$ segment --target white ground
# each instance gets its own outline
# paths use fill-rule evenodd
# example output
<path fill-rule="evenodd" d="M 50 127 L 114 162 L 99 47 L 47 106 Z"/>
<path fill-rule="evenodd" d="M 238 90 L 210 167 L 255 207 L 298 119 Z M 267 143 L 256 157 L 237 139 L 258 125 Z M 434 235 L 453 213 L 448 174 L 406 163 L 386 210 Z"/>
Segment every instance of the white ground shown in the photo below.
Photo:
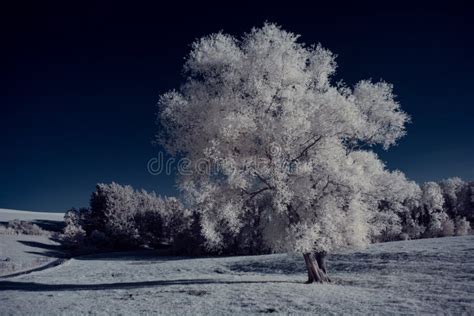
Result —
<path fill-rule="evenodd" d="M 59 244 L 53 241 L 48 236 L 40 236 L 18 235 L 0 234 L 0 276 L 3 276 L 42 267 L 56 261 L 62 254 L 59 248 Z M 0 209 L 0 223 L 6 223 L 11 220 L 18 219 L 32 222 L 46 228 L 55 226 L 63 221 L 64 213 L 58 213 L 35 212 Z"/>
<path fill-rule="evenodd" d="M 152 252 L 121 253 L 80 257 L 53 268 L 17 277 L 0 280 L 0 314 L 59 314 L 64 313 L 125 314 L 153 313 L 166 314 L 184 314 L 279 313 L 313 314 L 317 313 L 334 314 L 398 313 L 408 314 L 429 313 L 474 315 L 474 236 L 457 237 L 396 242 L 372 245 L 368 249 L 332 255 L 328 262 L 333 284 L 304 285 L 306 276 L 302 258 L 283 255 L 191 259 L 171 257 L 160 257 Z"/>
<path fill-rule="evenodd" d="M 57 261 L 64 256 L 60 252 L 60 248 L 59 244 L 51 240 L 47 237 L 43 236 L 13 235 L 4 235 L 0 234 L 0 277 L 39 268 Z"/>
<path fill-rule="evenodd" d="M 29 221 L 43 220 L 56 221 L 63 221 L 64 213 L 39 212 L 23 211 L 17 210 L 1 209 L 0 207 L 0 222 L 7 222 L 11 220 L 18 219 Z"/>

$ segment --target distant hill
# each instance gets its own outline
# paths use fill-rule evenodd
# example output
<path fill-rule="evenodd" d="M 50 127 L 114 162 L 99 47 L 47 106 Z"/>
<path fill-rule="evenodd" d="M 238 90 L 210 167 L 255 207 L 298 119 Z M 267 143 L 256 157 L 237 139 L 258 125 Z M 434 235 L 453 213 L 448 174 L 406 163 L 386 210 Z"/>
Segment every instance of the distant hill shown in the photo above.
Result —
<path fill-rule="evenodd" d="M 64 225 L 63 219 L 64 213 L 37 212 L 16 210 L 0 209 L 0 224 L 17 219 L 25 221 L 29 221 L 34 223 L 44 229 L 54 231 L 60 231 Z"/>

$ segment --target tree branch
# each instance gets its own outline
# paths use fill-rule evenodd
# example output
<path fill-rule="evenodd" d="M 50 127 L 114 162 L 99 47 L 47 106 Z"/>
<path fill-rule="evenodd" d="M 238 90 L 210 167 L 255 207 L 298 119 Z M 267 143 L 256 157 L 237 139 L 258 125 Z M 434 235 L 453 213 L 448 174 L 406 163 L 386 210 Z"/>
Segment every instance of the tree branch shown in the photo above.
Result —
<path fill-rule="evenodd" d="M 270 190 L 270 188 L 266 187 L 264 188 L 263 188 L 254 192 L 250 193 L 250 196 L 248 200 L 251 200 L 252 199 L 259 194 L 267 190 Z"/>
<path fill-rule="evenodd" d="M 297 161 L 306 154 L 308 150 L 309 150 L 320 141 L 323 137 L 324 136 L 320 136 L 316 138 L 315 138 L 313 142 L 312 142 L 304 148 L 298 156 L 294 158 L 290 161 L 292 163 Z"/>
<path fill-rule="evenodd" d="M 266 180 L 261 176 L 257 173 L 259 172 L 255 172 L 255 174 L 261 182 L 262 182 L 266 185 L 268 189 L 273 189 L 273 186 L 270 185 L 267 180 Z"/>
<path fill-rule="evenodd" d="M 282 88 L 277 88 L 275 94 L 273 95 L 269 105 L 265 111 L 265 113 L 269 113 L 271 108 L 272 108 L 272 107 L 277 96 L 280 93 L 281 89 Z"/>
<path fill-rule="evenodd" d="M 287 207 L 288 212 L 287 213 L 288 219 L 290 224 L 295 224 L 299 222 L 300 221 L 300 217 L 297 211 L 293 208 L 291 204 L 288 204 Z"/>
<path fill-rule="evenodd" d="M 255 174 L 260 181 L 267 186 L 256 191 L 250 192 L 245 189 L 241 189 L 244 193 L 249 195 L 249 197 L 246 201 L 246 202 L 249 201 L 259 194 L 265 191 L 274 189 L 274 187 L 269 184 L 267 180 L 266 180 L 257 172 L 255 172 Z"/>

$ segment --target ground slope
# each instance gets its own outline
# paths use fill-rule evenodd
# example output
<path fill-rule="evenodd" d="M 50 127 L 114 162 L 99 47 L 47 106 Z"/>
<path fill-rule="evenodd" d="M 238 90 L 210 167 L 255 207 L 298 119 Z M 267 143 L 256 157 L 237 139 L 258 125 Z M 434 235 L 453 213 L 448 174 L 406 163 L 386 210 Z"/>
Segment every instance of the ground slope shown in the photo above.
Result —
<path fill-rule="evenodd" d="M 11 220 L 17 219 L 31 221 L 47 220 L 56 221 L 62 221 L 65 213 L 45 212 L 38 212 L 28 211 L 16 210 L 4 209 L 0 208 L 0 222 L 5 222 Z"/>
<path fill-rule="evenodd" d="M 65 256 L 60 245 L 56 242 L 45 236 L 15 235 L 6 235 L 0 234 L 0 278 L 9 275 L 20 273 L 50 265 L 55 262 L 59 263 Z"/>
<path fill-rule="evenodd" d="M 64 257 L 64 255 L 59 244 L 51 239 L 48 235 L 43 236 L 6 234 L 0 232 L 0 276 L 10 275 L 35 269 L 49 265 Z M 64 224 L 63 220 L 64 214 L 60 213 L 35 212 L 12 210 L 0 209 L 0 223 L 5 225 L 10 221 L 17 219 L 34 223 L 46 231 L 46 235 L 52 231 L 60 231 Z"/>
<path fill-rule="evenodd" d="M 73 259 L 62 265 L 47 270 L 0 281 L 0 314 L 37 314 L 37 306 L 41 306 L 43 312 L 48 314 L 71 313 L 110 313 L 133 314 L 152 312 L 163 314 L 219 314 L 242 313 L 348 313 L 352 314 L 379 313 L 474 313 L 474 236 L 458 237 L 396 242 L 373 245 L 362 251 L 339 253 L 328 258 L 333 284 L 304 285 L 306 276 L 301 256 L 276 255 L 193 259 L 170 257 L 160 257 L 144 252 L 89 256 Z"/>

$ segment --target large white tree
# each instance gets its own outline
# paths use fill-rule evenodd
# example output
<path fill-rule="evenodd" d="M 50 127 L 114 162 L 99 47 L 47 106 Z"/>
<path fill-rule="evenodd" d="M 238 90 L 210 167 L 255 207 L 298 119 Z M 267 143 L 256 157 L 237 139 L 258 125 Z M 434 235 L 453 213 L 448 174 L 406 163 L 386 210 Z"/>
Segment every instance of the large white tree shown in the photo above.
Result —
<path fill-rule="evenodd" d="M 381 226 L 376 228 L 377 201 L 383 198 L 380 185 L 382 177 L 390 175 L 376 155 L 369 150 L 375 144 L 387 149 L 405 134 L 405 123 L 409 120 L 394 98 L 391 85 L 384 82 L 361 81 L 351 88 L 342 83 L 332 84 L 331 79 L 336 70 L 335 55 L 318 45 L 308 46 L 298 41 L 299 36 L 283 30 L 275 24 L 266 24 L 238 38 L 222 33 L 213 34 L 195 41 L 184 65 L 185 83 L 177 90 L 166 93 L 160 97 L 158 117 L 160 128 L 157 139 L 169 152 L 189 159 L 193 172 L 183 173 L 179 180 L 180 186 L 191 205 L 201 213 L 202 231 L 211 250 L 223 247 L 227 237 L 237 234 L 246 223 L 244 219 L 257 218 L 266 245 L 274 251 L 303 253 L 308 270 L 308 282 L 329 280 L 324 262 L 325 253 L 341 247 L 363 246 L 369 242 L 370 235 Z"/>

